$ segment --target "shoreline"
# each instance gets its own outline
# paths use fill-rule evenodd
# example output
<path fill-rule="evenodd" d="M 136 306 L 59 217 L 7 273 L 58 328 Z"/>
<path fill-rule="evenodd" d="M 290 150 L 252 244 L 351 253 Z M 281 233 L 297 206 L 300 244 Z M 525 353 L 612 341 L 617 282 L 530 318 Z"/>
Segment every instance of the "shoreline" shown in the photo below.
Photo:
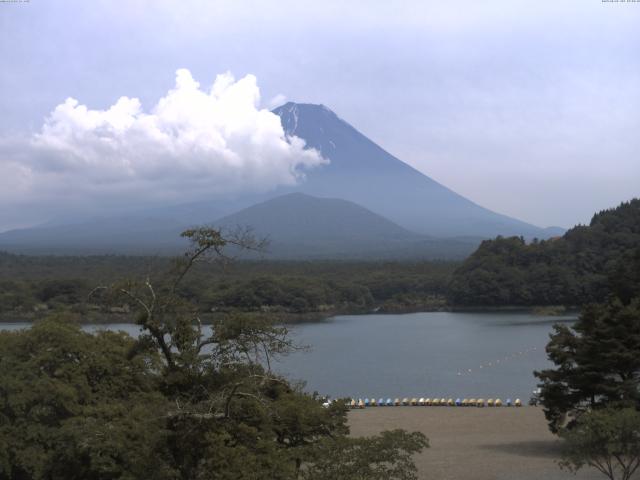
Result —
<path fill-rule="evenodd" d="M 382 306 L 371 309 L 339 309 L 327 311 L 318 311 L 298 313 L 290 312 L 266 312 L 258 310 L 248 311 L 207 313 L 203 315 L 203 324 L 212 324 L 216 315 L 232 314 L 236 313 L 240 314 L 273 316 L 281 325 L 292 325 L 308 323 L 321 323 L 337 316 L 396 315 L 419 313 L 448 312 L 455 313 L 527 313 L 539 316 L 576 316 L 580 314 L 580 309 L 576 307 L 552 306 L 508 306 L 488 307 L 476 306 L 472 307 L 450 306 L 430 306 L 422 305 L 414 307 L 383 308 Z M 42 310 L 35 312 L 16 313 L 16 312 L 0 314 L 0 323 L 32 323 L 48 316 L 63 313 L 82 316 L 88 320 L 81 323 L 86 324 L 135 323 L 132 319 L 134 314 L 128 313 L 98 312 L 94 311 L 86 312 L 79 312 L 71 310 Z"/>

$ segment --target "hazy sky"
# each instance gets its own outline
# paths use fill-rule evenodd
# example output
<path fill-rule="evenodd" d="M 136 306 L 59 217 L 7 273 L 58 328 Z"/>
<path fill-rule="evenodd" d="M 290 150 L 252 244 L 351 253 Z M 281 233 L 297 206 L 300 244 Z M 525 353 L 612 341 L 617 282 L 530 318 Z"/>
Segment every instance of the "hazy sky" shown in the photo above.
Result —
<path fill-rule="evenodd" d="M 323 161 L 279 142 L 279 130 L 265 110 L 284 100 L 323 103 L 391 153 L 482 206 L 543 226 L 587 222 L 593 212 L 640 195 L 640 2 L 606 2 L 595 0 L 416 1 L 412 2 L 328 1 L 65 1 L 32 0 L 26 3 L 0 3 L 0 230 L 39 220 L 88 196 L 97 204 L 114 195 L 123 200 L 136 192 L 176 199 L 181 190 L 206 188 L 212 157 L 224 184 L 269 182 L 288 183 L 295 168 Z M 217 113 L 185 119 L 184 106 L 209 103 Z M 240 104 L 247 115 L 240 120 L 220 120 Z M 258 150 L 247 150 L 247 140 L 266 153 L 254 163 L 243 161 Z M 84 179 L 95 193 L 69 191 Z M 107 124 L 111 149 L 105 152 L 101 134 Z M 203 155 L 183 164 L 183 156 L 195 149 Z M 142 160 L 130 152 L 146 149 L 151 153 Z M 167 146 L 164 142 L 177 128 L 181 133 Z M 172 153 L 161 156 L 160 146 Z"/>

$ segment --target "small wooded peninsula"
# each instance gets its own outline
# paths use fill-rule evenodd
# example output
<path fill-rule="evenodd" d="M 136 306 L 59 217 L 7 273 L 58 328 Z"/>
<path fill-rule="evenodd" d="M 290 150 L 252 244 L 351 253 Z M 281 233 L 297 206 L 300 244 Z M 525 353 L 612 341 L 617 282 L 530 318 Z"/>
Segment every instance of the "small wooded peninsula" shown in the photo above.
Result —
<path fill-rule="evenodd" d="M 566 232 L 563 236 L 546 240 L 527 242 L 521 237 L 498 238 L 483 242 L 477 250 L 456 269 L 448 286 L 448 300 L 455 305 L 490 306 L 516 305 L 520 306 L 559 305 L 577 306 L 592 302 L 600 302 L 613 292 L 623 299 L 631 298 L 640 285 L 640 199 L 634 199 L 611 209 L 602 211 L 594 215 L 589 225 L 579 225 Z"/>

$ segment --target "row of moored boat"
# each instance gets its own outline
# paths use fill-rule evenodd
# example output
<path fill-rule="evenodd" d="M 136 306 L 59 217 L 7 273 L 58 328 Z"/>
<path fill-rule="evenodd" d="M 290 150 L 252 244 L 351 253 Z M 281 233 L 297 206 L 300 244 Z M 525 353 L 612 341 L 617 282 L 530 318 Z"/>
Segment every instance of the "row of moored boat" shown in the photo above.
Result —
<path fill-rule="evenodd" d="M 367 398 L 363 399 L 353 399 L 347 404 L 351 408 L 358 408 L 390 406 L 446 406 L 469 407 L 521 407 L 522 403 L 520 399 L 513 400 L 509 398 L 504 402 L 500 399 L 491 399 L 485 400 L 481 398 L 460 399 L 460 398 L 453 399 L 437 398 L 397 398 L 393 399 L 389 398 L 372 399 Z"/>

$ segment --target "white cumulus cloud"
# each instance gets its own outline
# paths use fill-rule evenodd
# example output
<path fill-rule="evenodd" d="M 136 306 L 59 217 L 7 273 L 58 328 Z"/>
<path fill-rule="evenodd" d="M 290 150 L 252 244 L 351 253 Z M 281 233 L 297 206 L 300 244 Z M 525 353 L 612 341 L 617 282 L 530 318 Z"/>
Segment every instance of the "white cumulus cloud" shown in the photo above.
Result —
<path fill-rule="evenodd" d="M 187 69 L 179 69 L 176 74 L 176 84 L 147 114 L 137 98 L 122 97 L 106 110 L 91 109 L 72 97 L 56 107 L 45 121 L 40 131 L 22 142 L 4 140 L 0 142 L 0 200 L 5 206 L 3 216 L 19 217 L 19 208 L 27 209 L 42 202 L 42 210 L 51 213 L 52 208 L 73 209 L 80 204 L 94 208 L 135 203 L 139 205 L 196 200 L 210 195 L 268 191 L 280 185 L 291 185 L 303 180 L 306 171 L 327 162 L 317 151 L 305 148 L 304 142 L 296 137 L 286 137 L 278 116 L 260 107 L 260 94 L 256 79 L 252 74 L 238 80 L 228 73 L 218 75 L 210 89 L 202 88 Z"/>

